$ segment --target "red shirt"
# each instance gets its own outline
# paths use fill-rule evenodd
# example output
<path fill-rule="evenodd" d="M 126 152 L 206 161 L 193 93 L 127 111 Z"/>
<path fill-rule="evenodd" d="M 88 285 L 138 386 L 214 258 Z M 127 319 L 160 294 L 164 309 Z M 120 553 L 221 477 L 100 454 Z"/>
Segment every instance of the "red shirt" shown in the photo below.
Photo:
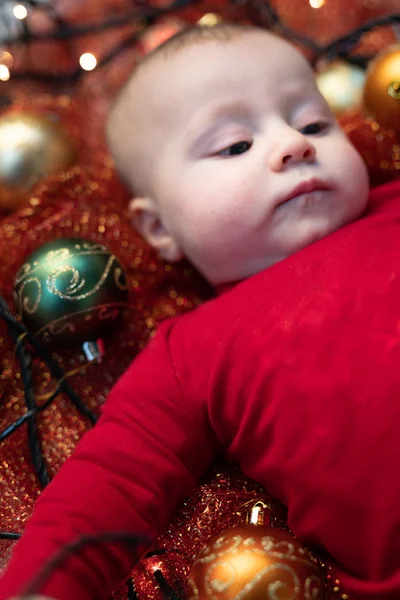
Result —
<path fill-rule="evenodd" d="M 39 500 L 4 577 L 0 581 L 0 599 L 16 594 L 44 561 L 62 545 L 85 532 L 126 529 L 154 536 L 169 522 L 179 502 L 189 494 L 222 446 L 228 458 L 239 462 L 245 474 L 257 480 L 288 507 L 289 525 L 299 538 L 324 549 L 330 556 L 343 591 L 353 598 L 388 600 L 400 597 L 400 182 L 384 186 L 372 193 L 369 214 L 246 281 L 187 315 L 167 322 L 113 389 L 98 424 L 84 439 Z M 51 578 L 41 592 L 63 600 L 84 600 L 104 598 L 126 578 L 132 566 L 132 553 L 110 544 L 87 551 L 72 560 Z"/>

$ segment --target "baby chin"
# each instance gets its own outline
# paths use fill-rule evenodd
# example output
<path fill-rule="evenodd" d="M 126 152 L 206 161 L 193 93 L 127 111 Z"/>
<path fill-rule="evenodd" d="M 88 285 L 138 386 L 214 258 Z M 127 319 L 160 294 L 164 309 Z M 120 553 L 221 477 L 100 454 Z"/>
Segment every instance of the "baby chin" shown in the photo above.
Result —
<path fill-rule="evenodd" d="M 331 214 L 329 210 L 324 212 L 308 214 L 308 215 L 299 216 L 296 227 L 298 244 L 297 251 L 333 233 L 345 225 L 349 221 L 344 216 L 337 213 L 338 212 Z"/>
<path fill-rule="evenodd" d="M 315 211 L 326 210 L 327 206 L 327 202 L 330 202 L 332 198 L 333 192 L 332 190 L 325 190 L 319 189 L 310 192 L 302 193 L 288 200 L 282 204 L 282 207 L 292 211 L 297 211 L 306 213 Z"/>

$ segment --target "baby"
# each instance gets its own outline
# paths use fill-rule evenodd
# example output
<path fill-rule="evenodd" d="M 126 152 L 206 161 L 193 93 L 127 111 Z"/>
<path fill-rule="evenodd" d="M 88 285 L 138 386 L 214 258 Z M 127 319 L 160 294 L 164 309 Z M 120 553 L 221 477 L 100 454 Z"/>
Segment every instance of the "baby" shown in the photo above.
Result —
<path fill-rule="evenodd" d="M 169 262 L 186 256 L 221 294 L 192 313 L 166 322 L 116 385 L 104 407 L 102 416 L 42 495 L 0 583 L 0 600 L 16 595 L 59 548 L 82 534 L 112 530 L 133 531 L 152 539 L 169 522 L 179 503 L 188 495 L 220 451 L 288 506 L 288 523 L 299 539 L 324 551 L 350 598 L 385 600 L 400 598 L 400 449 L 398 429 L 400 421 L 400 218 L 399 185 L 390 184 L 368 196 L 367 172 L 359 156 L 344 136 L 317 88 L 309 65 L 291 45 L 267 32 L 250 26 L 221 25 L 211 29 L 195 28 L 180 34 L 148 56 L 125 85 L 111 113 L 108 125 L 109 143 L 122 177 L 136 192 L 131 207 L 134 223 L 146 240 Z M 104 600 L 129 574 L 134 558 L 131 551 L 112 543 L 85 550 L 50 576 L 40 592 L 60 600 Z"/>
<path fill-rule="evenodd" d="M 260 29 L 224 25 L 216 28 L 195 29 L 175 37 L 144 61 L 122 92 L 111 114 L 108 127 L 109 144 L 123 177 L 134 190 L 137 196 L 131 205 L 136 226 L 148 242 L 167 260 L 176 261 L 184 254 L 212 284 L 219 285 L 244 279 L 280 261 L 359 216 L 367 203 L 368 185 L 364 164 L 339 127 L 317 88 L 309 65 L 288 43 Z"/>

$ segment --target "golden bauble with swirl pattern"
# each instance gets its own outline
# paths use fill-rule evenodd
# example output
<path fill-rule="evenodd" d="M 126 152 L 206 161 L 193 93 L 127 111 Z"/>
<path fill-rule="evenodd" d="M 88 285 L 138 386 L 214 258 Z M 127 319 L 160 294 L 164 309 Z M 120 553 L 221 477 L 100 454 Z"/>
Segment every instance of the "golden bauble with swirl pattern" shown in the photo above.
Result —
<path fill-rule="evenodd" d="M 400 44 L 395 44 L 382 52 L 371 62 L 368 68 L 367 73 L 364 91 L 364 103 L 367 113 L 375 119 L 379 124 L 396 130 L 400 133 Z"/>
<path fill-rule="evenodd" d="M 96 340 L 102 337 L 115 327 L 115 323 L 128 305 L 128 289 L 125 273 L 116 256 L 101 244 L 80 238 L 61 238 L 47 243 L 35 250 L 26 260 L 16 275 L 14 291 L 18 312 L 28 330 L 38 335 L 44 340 L 56 345 L 75 344 Z"/>
<path fill-rule="evenodd" d="M 324 589 L 319 570 L 306 551 L 292 535 L 283 530 L 263 525 L 247 525 L 237 526 L 222 533 L 203 549 L 194 563 L 189 578 L 189 600 L 322 600 L 324 596 Z"/>
<path fill-rule="evenodd" d="M 66 169 L 74 163 L 76 158 L 74 146 L 64 129 L 52 116 L 38 115 L 19 112 L 0 115 L 0 209 L 9 211 L 14 210 L 27 198 L 30 189 L 39 181 L 49 175 Z"/>

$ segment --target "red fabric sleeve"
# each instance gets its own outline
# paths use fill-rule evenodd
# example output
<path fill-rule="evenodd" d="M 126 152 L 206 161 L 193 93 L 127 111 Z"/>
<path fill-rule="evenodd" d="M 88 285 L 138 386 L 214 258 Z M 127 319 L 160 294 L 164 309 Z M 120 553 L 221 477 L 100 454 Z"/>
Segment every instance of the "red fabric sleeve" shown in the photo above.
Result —
<path fill-rule="evenodd" d="M 19 593 L 34 574 L 60 547 L 85 533 L 120 530 L 140 533 L 153 538 L 160 527 L 166 525 L 172 516 L 178 503 L 189 493 L 213 458 L 215 446 L 207 419 L 205 402 L 203 414 L 199 408 L 196 414 L 191 413 L 182 396 L 172 368 L 168 350 L 168 332 L 174 325 L 170 322 L 163 327 L 149 346 L 135 361 L 115 387 L 105 405 L 102 416 L 95 428 L 86 434 L 76 451 L 63 467 L 57 476 L 40 497 L 22 538 L 17 544 L 9 567 L 0 581 L 0 600 Z M 63 600 L 89 600 L 105 598 L 128 576 L 135 559 L 132 551 L 115 544 L 108 544 L 86 550 L 78 557 L 73 558 L 49 579 L 41 593 Z"/>

